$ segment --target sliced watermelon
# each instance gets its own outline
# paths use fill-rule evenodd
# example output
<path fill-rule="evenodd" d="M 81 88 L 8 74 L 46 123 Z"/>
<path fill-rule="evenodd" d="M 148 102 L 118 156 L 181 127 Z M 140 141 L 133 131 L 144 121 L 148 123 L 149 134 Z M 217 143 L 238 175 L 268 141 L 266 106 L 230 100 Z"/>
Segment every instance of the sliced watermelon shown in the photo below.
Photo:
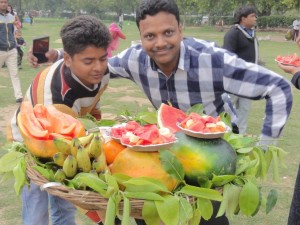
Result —
<path fill-rule="evenodd" d="M 158 120 L 158 124 L 160 128 L 167 128 L 173 133 L 180 131 L 176 124 L 179 122 L 180 124 L 186 117 L 187 119 L 187 115 L 181 110 L 173 107 L 166 104 L 162 103 L 159 109 L 158 110 L 157 116 Z"/>

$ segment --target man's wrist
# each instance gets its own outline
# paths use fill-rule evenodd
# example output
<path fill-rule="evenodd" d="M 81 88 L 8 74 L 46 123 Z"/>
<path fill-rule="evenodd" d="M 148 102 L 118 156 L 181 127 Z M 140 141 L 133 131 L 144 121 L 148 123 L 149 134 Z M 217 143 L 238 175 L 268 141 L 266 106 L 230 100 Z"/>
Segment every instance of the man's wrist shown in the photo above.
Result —
<path fill-rule="evenodd" d="M 58 49 L 55 49 L 57 53 L 57 56 L 56 61 L 57 61 L 63 58 L 63 54 L 62 50 Z"/>

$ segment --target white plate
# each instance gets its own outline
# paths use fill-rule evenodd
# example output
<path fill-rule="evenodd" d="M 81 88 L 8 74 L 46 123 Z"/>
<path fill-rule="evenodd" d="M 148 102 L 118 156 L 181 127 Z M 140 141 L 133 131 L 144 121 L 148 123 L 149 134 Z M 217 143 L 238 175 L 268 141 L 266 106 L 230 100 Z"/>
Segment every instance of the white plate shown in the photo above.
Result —
<path fill-rule="evenodd" d="M 299 67 L 291 64 L 283 63 L 275 59 L 275 62 L 279 63 L 283 65 L 288 66 Z"/>
<path fill-rule="evenodd" d="M 172 146 L 176 141 L 172 142 L 160 144 L 152 145 L 128 145 L 121 143 L 121 144 L 125 146 L 131 150 L 143 152 L 155 152 L 163 149 L 167 149 L 171 147 L 172 147 Z"/>
<path fill-rule="evenodd" d="M 205 139 L 214 139 L 223 137 L 225 133 L 229 132 L 231 130 L 230 127 L 226 126 L 226 131 L 224 132 L 217 132 L 207 133 L 201 132 L 197 132 L 181 127 L 179 123 L 177 123 L 177 125 L 181 131 L 187 135 L 198 138 Z"/>

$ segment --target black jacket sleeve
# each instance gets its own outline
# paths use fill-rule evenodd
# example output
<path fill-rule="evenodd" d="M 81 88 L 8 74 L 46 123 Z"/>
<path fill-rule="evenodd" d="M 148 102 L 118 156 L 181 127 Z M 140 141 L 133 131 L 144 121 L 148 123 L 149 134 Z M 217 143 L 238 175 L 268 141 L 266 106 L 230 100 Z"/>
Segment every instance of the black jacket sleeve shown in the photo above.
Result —
<path fill-rule="evenodd" d="M 300 72 L 296 72 L 298 73 L 295 73 L 291 81 L 293 84 L 297 89 L 300 89 Z"/>

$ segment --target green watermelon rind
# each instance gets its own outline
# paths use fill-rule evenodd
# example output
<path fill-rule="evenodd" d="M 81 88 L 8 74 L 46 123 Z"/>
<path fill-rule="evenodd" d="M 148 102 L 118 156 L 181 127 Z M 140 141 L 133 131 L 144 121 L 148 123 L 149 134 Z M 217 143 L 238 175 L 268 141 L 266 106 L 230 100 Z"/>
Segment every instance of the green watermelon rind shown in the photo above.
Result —
<path fill-rule="evenodd" d="M 180 132 L 176 136 L 178 140 L 171 149 L 177 157 L 180 162 L 181 162 L 185 172 L 185 181 L 189 184 L 197 186 L 201 185 L 201 181 L 212 180 L 213 174 L 218 175 L 234 175 L 236 170 L 237 156 L 236 152 L 228 142 L 221 138 L 213 139 L 201 139 L 189 136 L 185 134 Z M 193 171 L 188 171 L 188 166 L 189 168 L 192 162 L 191 160 L 195 160 L 195 153 L 197 157 L 199 157 L 205 161 L 205 168 L 200 169 L 201 165 L 199 163 L 199 169 L 193 169 Z M 189 156 L 194 158 L 189 159 Z"/>

